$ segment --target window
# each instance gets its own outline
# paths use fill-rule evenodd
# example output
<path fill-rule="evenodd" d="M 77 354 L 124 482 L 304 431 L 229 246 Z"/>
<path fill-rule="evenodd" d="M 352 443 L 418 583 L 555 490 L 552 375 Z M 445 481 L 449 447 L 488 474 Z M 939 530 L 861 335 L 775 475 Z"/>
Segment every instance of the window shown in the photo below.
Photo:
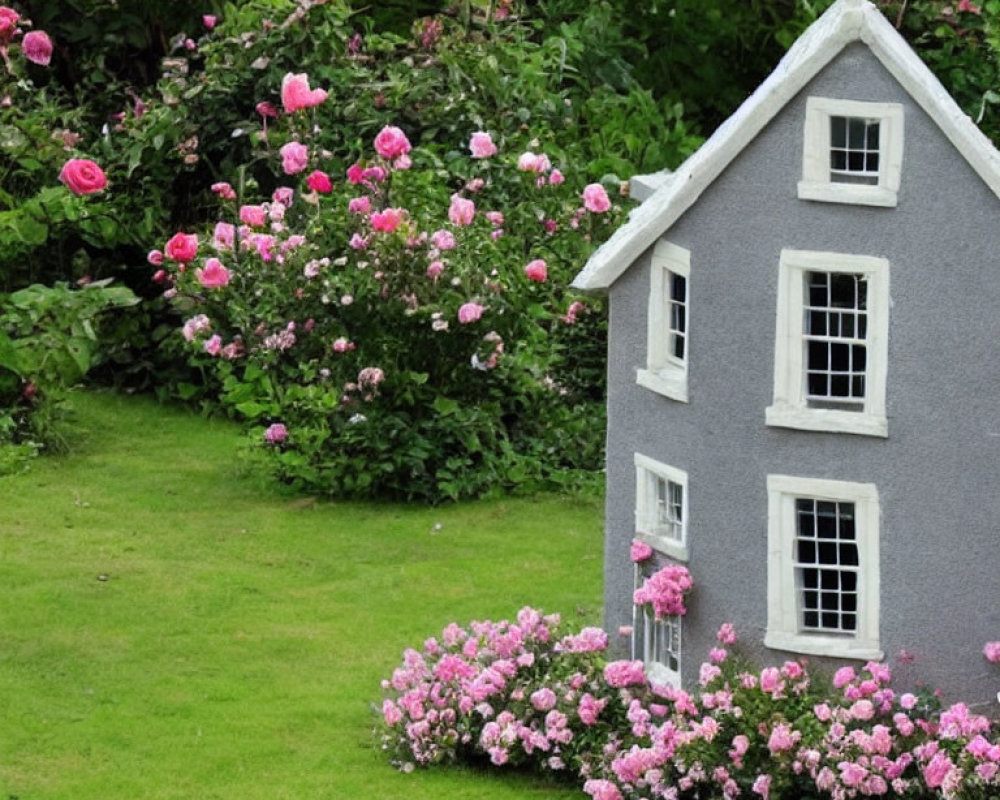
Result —
<path fill-rule="evenodd" d="M 657 620 L 651 606 L 645 605 L 640 607 L 633 605 L 633 626 L 631 659 L 643 661 L 646 673 L 651 682 L 677 687 L 681 686 L 681 638 L 682 618 L 678 616 L 668 616 Z M 640 565 L 635 564 L 635 589 L 639 588 L 646 575 Z"/>
<path fill-rule="evenodd" d="M 687 536 L 687 476 L 685 472 L 637 453 L 634 457 L 636 468 L 636 538 L 677 560 L 686 561 L 688 557 Z"/>
<path fill-rule="evenodd" d="M 656 245 L 652 256 L 647 331 L 647 367 L 638 371 L 637 382 L 641 385 L 675 400 L 688 402 L 687 372 L 688 368 L 690 252 L 663 240 Z"/>
<path fill-rule="evenodd" d="M 780 427 L 879 436 L 888 436 L 885 400 L 888 332 L 888 261 L 876 257 L 805 251 L 783 250 L 780 258 L 776 322 L 774 389 L 773 403 L 766 411 L 767 424 Z"/>
<path fill-rule="evenodd" d="M 851 658 L 880 658 L 878 629 L 879 619 L 879 502 L 875 485 L 773 475 L 768 476 L 768 626 L 765 643 L 768 647 L 795 652 Z"/>
<path fill-rule="evenodd" d="M 804 132 L 802 179 L 798 186 L 798 196 L 802 199 L 891 207 L 896 205 L 901 176 L 903 145 L 903 107 L 898 104 L 863 102 L 814 97 L 807 98 Z"/>

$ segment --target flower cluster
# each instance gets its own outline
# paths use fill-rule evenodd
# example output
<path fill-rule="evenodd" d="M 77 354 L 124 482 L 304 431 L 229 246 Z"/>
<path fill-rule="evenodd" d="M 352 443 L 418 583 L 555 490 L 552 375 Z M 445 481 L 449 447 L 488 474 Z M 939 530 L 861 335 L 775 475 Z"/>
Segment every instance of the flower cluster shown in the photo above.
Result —
<path fill-rule="evenodd" d="M 598 323 L 577 321 L 589 305 L 566 296 L 565 287 L 597 230 L 611 233 L 615 209 L 597 183 L 575 192 L 545 154 L 533 152 L 510 158 L 487 130 L 470 132 L 467 157 L 446 188 L 432 159 L 413 147 L 402 127 L 387 124 L 372 138 L 371 149 L 337 177 L 321 144 L 325 89 L 311 88 L 308 74 L 287 74 L 282 82 L 280 106 L 270 101 L 265 119 L 278 120 L 259 137 L 272 147 L 272 170 L 283 184 L 266 199 L 250 198 L 245 175 L 210 186 L 223 211 L 211 231 L 180 231 L 148 254 L 153 280 L 183 313 L 189 357 L 231 390 L 221 400 L 249 419 L 257 442 L 275 444 L 265 431 L 278 422 L 285 427 L 280 448 L 264 447 L 284 470 L 299 464 L 318 490 L 462 496 L 461 482 L 475 479 L 471 467 L 483 463 L 483 481 L 494 484 L 497 467 L 487 467 L 489 458 L 509 459 L 509 423 L 508 403 L 554 404 L 565 388 L 547 372 L 565 363 L 561 330 Z M 378 422 L 405 429 L 405 437 L 432 436 L 432 440 L 408 442 L 397 433 L 392 447 L 382 447 L 358 432 Z M 460 409 L 478 407 L 475 431 L 459 420 Z M 372 476 L 356 481 L 357 464 L 366 464 Z M 519 359 L 511 344 L 533 353 L 530 359 Z M 378 466 L 378 459 L 395 459 L 399 464 Z M 386 492 L 372 478 L 395 485 Z M 376 369 L 378 381 L 362 378 Z M 504 399 L 484 405 L 488 395 Z M 531 430 L 519 421 L 517 433 Z M 322 474 L 310 465 L 324 463 Z"/>
<path fill-rule="evenodd" d="M 657 620 L 667 616 L 686 615 L 685 597 L 694 584 L 688 569 L 682 565 L 672 564 L 657 571 L 645 579 L 641 587 L 635 590 L 633 600 L 636 605 L 651 605 Z"/>
<path fill-rule="evenodd" d="M 449 625 L 440 640 L 429 639 L 421 652 L 407 651 L 403 664 L 384 685 L 384 745 L 402 768 L 480 753 L 497 765 L 513 763 L 575 773 L 592 800 L 686 800 L 694 797 L 757 800 L 790 800 L 807 797 L 847 800 L 863 797 L 977 799 L 997 796 L 1000 791 L 1000 744 L 994 723 L 960 703 L 941 710 L 932 693 L 896 693 L 889 667 L 877 662 L 838 670 L 830 684 L 814 680 L 803 661 L 752 670 L 727 650 L 736 638 L 731 624 L 722 625 L 710 662 L 703 665 L 697 693 L 650 683 L 641 662 L 617 661 L 601 666 L 607 638 L 591 627 L 575 635 L 557 635 L 555 618 L 524 608 L 515 622 Z"/>

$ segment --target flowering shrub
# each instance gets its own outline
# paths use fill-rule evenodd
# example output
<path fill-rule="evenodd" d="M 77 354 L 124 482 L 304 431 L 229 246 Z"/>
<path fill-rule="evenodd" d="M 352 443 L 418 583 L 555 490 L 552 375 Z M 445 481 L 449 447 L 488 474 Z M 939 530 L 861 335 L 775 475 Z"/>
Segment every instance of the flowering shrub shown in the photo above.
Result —
<path fill-rule="evenodd" d="M 473 495 L 550 478 L 565 467 L 594 469 L 600 467 L 600 409 L 576 386 L 564 332 L 573 328 L 599 329 L 604 320 L 593 303 L 568 296 L 566 285 L 595 242 L 612 231 L 619 214 L 602 186 L 569 180 L 537 150 L 507 154 L 486 131 L 471 131 L 465 158 L 454 158 L 447 173 L 433 155 L 413 147 L 401 127 L 387 125 L 374 137 L 371 150 L 338 176 L 323 155 L 322 130 L 314 121 L 328 95 L 322 87 L 311 88 L 307 75 L 289 74 L 283 84 L 281 105 L 295 110 L 272 123 L 264 140 L 277 149 L 261 154 L 279 165 L 285 181 L 267 197 L 250 197 L 253 184 L 243 178 L 212 185 L 223 211 L 210 232 L 179 232 L 149 254 L 154 279 L 184 317 L 182 332 L 191 362 L 213 376 L 224 404 L 243 417 L 279 475 L 313 491 L 438 499 Z M 280 441 L 265 434 L 275 423 L 284 426 Z"/>
<path fill-rule="evenodd" d="M 982 800 L 1000 793 L 1000 735 L 996 723 L 959 703 L 942 709 L 932 694 L 897 693 L 888 666 L 877 662 L 839 669 L 830 683 L 816 680 L 799 660 L 754 671 L 729 651 L 736 638 L 731 625 L 723 625 L 710 661 L 702 666 L 697 692 L 648 683 L 641 662 L 603 662 L 608 638 L 598 629 L 588 628 L 575 635 L 562 634 L 558 619 L 526 607 L 514 622 L 449 624 L 440 639 L 428 639 L 421 651 L 406 650 L 403 664 L 383 685 L 383 746 L 401 769 L 480 754 L 498 765 L 515 763 L 576 776 L 592 800 L 739 798 L 798 800 L 805 798 L 956 798 Z"/>

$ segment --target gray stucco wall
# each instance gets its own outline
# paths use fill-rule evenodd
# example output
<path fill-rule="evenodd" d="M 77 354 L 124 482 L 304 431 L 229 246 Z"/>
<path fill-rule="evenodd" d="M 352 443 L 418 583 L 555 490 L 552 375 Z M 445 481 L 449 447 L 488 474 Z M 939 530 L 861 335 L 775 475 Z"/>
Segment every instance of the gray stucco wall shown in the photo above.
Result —
<path fill-rule="evenodd" d="M 733 621 L 744 645 L 770 664 L 792 655 L 765 651 L 768 473 L 875 483 L 880 496 L 881 646 L 902 683 L 919 680 L 944 689 L 948 698 L 987 702 L 1000 688 L 1000 669 L 984 661 L 982 643 L 1000 637 L 1000 490 L 1000 202 L 941 133 L 862 44 L 850 46 L 776 117 L 663 238 L 691 250 L 689 369 L 689 404 L 675 402 L 637 385 L 634 377 L 645 361 L 649 252 L 636 262 L 611 288 L 605 622 L 609 632 L 631 622 L 632 569 L 628 552 L 634 529 L 635 485 L 633 454 L 639 452 L 688 472 L 690 568 L 696 582 L 684 628 L 684 683 L 692 684 L 722 622 Z M 777 276 L 782 247 L 880 256 L 890 261 L 890 323 L 887 389 L 888 439 L 767 427 L 764 410 L 772 401 Z M 866 101 L 899 102 L 905 106 L 905 145 L 898 207 L 891 209 L 802 201 L 795 194 L 801 170 L 804 101 L 809 94 Z M 914 664 L 900 668 L 896 658 L 902 649 L 917 656 Z"/>

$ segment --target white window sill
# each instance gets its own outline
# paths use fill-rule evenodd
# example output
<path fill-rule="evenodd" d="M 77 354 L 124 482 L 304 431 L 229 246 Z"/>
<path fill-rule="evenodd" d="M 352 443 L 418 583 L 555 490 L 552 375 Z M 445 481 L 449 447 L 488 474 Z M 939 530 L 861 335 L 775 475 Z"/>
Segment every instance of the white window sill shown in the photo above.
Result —
<path fill-rule="evenodd" d="M 813 634 L 801 634 L 778 631 L 767 633 L 764 640 L 765 646 L 772 649 L 804 654 L 832 657 L 855 660 L 881 660 L 885 657 L 876 640 L 870 640 Z"/>
<path fill-rule="evenodd" d="M 798 184 L 798 199 L 884 207 L 897 207 L 897 192 L 881 186 L 875 185 L 823 182 L 802 180 Z"/>
<path fill-rule="evenodd" d="M 686 545 L 680 542 L 640 530 L 637 530 L 635 534 L 636 539 L 649 545 L 656 551 L 675 560 L 685 562 L 689 561 L 689 551 Z"/>
<path fill-rule="evenodd" d="M 888 437 L 888 425 L 886 416 L 863 412 L 855 412 L 832 409 L 817 409 L 778 403 L 766 408 L 766 424 L 770 426 L 822 432 L 843 433 L 883 437 Z"/>
<path fill-rule="evenodd" d="M 644 670 L 648 679 L 651 684 L 679 688 L 681 684 L 681 680 L 679 674 L 670 670 L 664 665 L 658 662 L 647 662 L 644 662 Z"/>
<path fill-rule="evenodd" d="M 680 367 L 667 366 L 657 371 L 642 369 L 638 369 L 636 381 L 638 385 L 674 400 L 688 403 L 688 384 L 686 371 Z"/>

